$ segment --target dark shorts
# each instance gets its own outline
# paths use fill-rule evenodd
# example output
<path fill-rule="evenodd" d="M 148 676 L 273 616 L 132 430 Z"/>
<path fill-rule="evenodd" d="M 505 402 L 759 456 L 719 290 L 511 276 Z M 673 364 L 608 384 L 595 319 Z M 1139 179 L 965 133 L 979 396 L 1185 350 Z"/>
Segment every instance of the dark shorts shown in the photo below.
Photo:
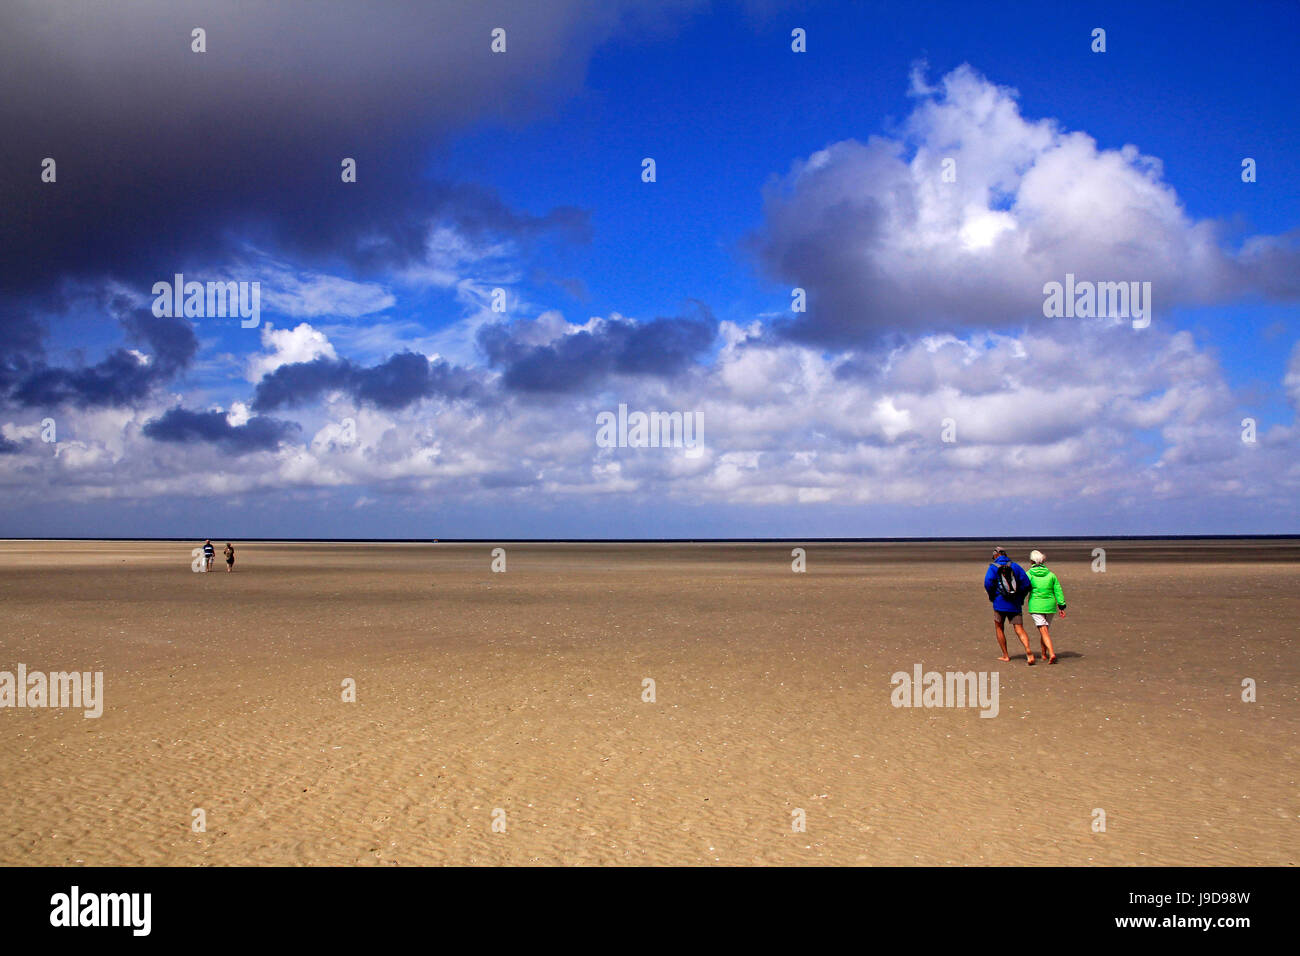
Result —
<path fill-rule="evenodd" d="M 1022 611 L 1002 611 L 994 609 L 993 613 L 995 624 L 1001 624 L 1008 620 L 1014 625 L 1023 625 Z"/>

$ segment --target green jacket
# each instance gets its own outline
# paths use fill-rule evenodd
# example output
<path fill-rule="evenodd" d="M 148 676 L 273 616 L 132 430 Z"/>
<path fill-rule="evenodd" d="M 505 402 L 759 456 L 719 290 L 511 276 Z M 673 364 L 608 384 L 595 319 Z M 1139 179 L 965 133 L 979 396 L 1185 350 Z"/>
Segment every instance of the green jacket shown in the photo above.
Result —
<path fill-rule="evenodd" d="M 1044 565 L 1034 565 L 1027 570 L 1032 589 L 1025 608 L 1025 612 L 1043 614 L 1055 612 L 1066 607 L 1065 599 L 1061 585 L 1055 574 Z"/>

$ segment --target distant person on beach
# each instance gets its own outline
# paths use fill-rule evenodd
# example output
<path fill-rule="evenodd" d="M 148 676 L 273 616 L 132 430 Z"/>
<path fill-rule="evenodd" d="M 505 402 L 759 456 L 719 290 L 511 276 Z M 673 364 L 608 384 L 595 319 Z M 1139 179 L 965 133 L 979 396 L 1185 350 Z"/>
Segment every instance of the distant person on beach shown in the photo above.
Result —
<path fill-rule="evenodd" d="M 1028 609 L 1040 635 L 1042 656 L 1051 664 L 1056 664 L 1057 658 L 1049 631 L 1053 618 L 1058 611 L 1062 619 L 1066 616 L 1066 605 L 1062 587 L 1056 575 L 1046 567 L 1044 553 L 1034 549 L 1030 554 L 1031 566 L 1028 573 L 1032 588 L 1028 601 Z"/>
<path fill-rule="evenodd" d="M 204 565 L 204 572 L 211 572 L 213 562 L 215 557 L 215 549 L 210 539 L 206 539 L 203 547 Z"/>
<path fill-rule="evenodd" d="M 233 571 L 233 567 L 235 559 L 235 552 L 232 544 L 228 542 L 224 550 L 224 554 L 228 573 Z"/>
<path fill-rule="evenodd" d="M 1025 596 L 1031 588 L 1031 581 L 1022 567 L 1010 561 L 1004 548 L 995 547 L 992 561 L 987 569 L 984 581 L 984 587 L 993 607 L 995 635 L 1001 651 L 1000 661 L 1010 661 L 1003 623 L 1009 619 L 1026 652 L 1028 665 L 1036 663 L 1023 625 L 1022 608 Z"/>

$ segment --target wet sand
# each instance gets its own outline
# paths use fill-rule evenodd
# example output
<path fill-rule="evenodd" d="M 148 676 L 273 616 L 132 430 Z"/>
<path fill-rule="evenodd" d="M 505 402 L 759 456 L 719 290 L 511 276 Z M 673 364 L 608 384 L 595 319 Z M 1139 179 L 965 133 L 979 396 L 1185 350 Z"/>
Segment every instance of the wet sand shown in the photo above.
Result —
<path fill-rule="evenodd" d="M 1198 864 L 1295 865 L 1300 858 L 1300 812 L 1296 744 L 1300 721 L 1300 542 L 1106 542 L 1106 572 L 1091 571 L 1093 544 L 1039 542 L 1063 582 L 1071 613 L 1054 627 L 1059 664 L 999 663 L 981 580 L 989 548 L 983 544 L 807 544 L 807 573 L 791 573 L 791 544 L 506 544 L 506 573 L 490 571 L 492 544 L 237 544 L 237 573 L 226 574 L 219 554 L 214 574 L 191 573 L 191 542 L 0 542 L 0 671 L 104 671 L 104 714 L 96 720 L 66 709 L 0 709 L 0 864 Z M 982 719 L 977 708 L 894 708 L 891 674 L 923 670 L 998 672 L 999 714 Z M 1257 681 L 1257 702 L 1242 702 L 1242 679 Z M 196 807 L 206 814 L 206 832 L 191 830 Z M 356 702 L 342 700 L 345 679 L 356 681 Z M 655 702 L 642 701 L 644 679 L 655 681 Z M 1095 810 L 1105 810 L 1105 832 L 1094 832 Z M 1008 547 L 1023 564 L 1030 545 Z"/>

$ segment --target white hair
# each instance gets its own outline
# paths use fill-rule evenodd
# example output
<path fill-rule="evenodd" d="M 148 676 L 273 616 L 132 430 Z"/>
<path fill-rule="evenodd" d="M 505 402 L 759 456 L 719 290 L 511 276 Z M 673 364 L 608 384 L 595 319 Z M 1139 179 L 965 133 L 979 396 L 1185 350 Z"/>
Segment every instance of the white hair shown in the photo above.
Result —
<path fill-rule="evenodd" d="M 1045 563 L 1045 555 L 1039 550 L 1035 549 L 1029 555 L 1030 559 L 1033 564 L 1040 565 Z"/>

